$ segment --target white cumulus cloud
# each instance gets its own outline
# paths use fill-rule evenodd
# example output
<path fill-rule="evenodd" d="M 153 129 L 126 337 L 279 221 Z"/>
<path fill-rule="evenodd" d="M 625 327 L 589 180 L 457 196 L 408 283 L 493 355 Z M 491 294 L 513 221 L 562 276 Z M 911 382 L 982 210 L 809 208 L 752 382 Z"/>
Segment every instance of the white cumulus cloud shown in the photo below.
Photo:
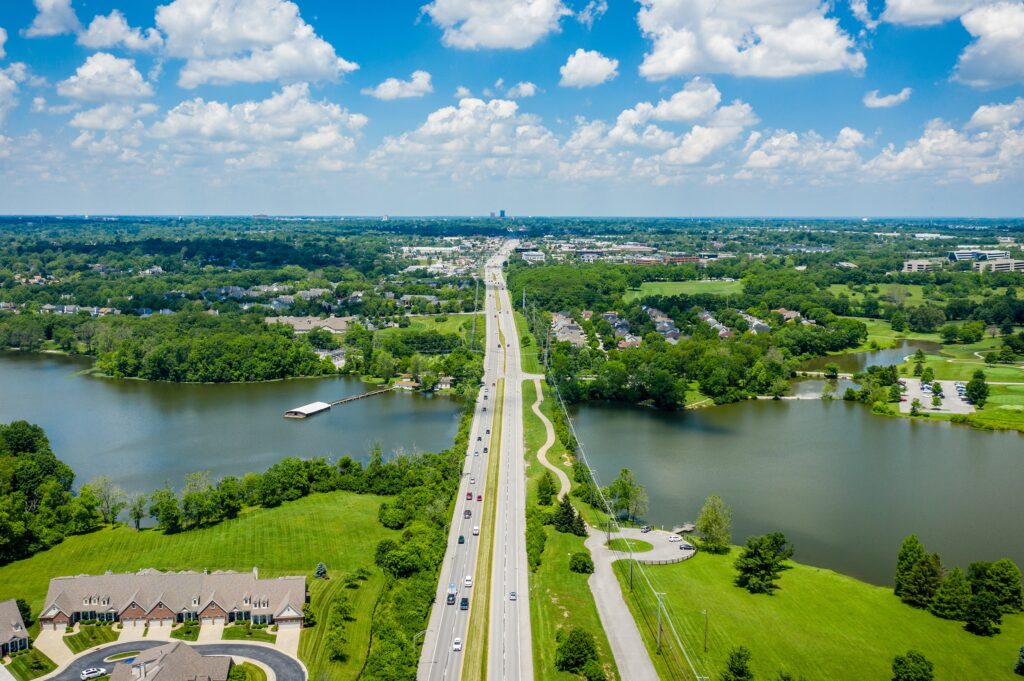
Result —
<path fill-rule="evenodd" d="M 442 41 L 446 46 L 461 49 L 500 48 L 513 49 L 524 49 L 532 46 L 547 35 L 560 30 L 560 20 L 573 12 L 560 0 L 434 0 L 420 9 L 443 31 Z"/>
<path fill-rule="evenodd" d="M 569 56 L 566 63 L 560 69 L 561 79 L 559 84 L 564 87 L 572 87 L 581 88 L 595 86 L 615 78 L 617 76 L 618 60 L 609 58 L 596 51 L 579 48 L 576 52 Z"/>
<path fill-rule="evenodd" d="M 931 25 L 957 18 L 975 7 L 987 4 L 992 0 L 887 0 L 882 19 L 889 23 L 909 25 Z"/>
<path fill-rule="evenodd" d="M 72 6 L 71 0 L 34 0 L 37 13 L 32 23 L 23 33 L 27 37 L 46 37 L 78 32 L 82 28 Z"/>
<path fill-rule="evenodd" d="M 375 87 L 362 89 L 362 93 L 382 100 L 392 100 L 396 99 L 421 97 L 432 92 L 431 74 L 425 71 L 417 70 L 412 73 L 410 79 L 405 81 L 392 77 L 385 80 Z"/>
<path fill-rule="evenodd" d="M 645 36 L 652 41 L 651 50 L 645 56 L 640 68 L 641 76 L 654 80 L 695 73 L 724 73 L 741 76 L 768 77 L 786 77 L 842 70 L 862 71 L 866 64 L 865 58 L 852 39 L 840 26 L 837 19 L 826 15 L 830 5 L 814 0 L 751 3 L 747 0 L 640 0 L 639 24 Z"/>
<path fill-rule="evenodd" d="M 302 19 L 297 5 L 287 0 L 174 0 L 170 4 L 158 7 L 155 22 L 166 37 L 166 54 L 187 60 L 179 76 L 179 86 L 193 88 L 206 83 L 222 84 L 244 82 L 331 80 L 357 69 L 358 65 L 339 57 L 332 46 L 316 34 L 311 26 Z"/>
<path fill-rule="evenodd" d="M 99 107 L 79 112 L 71 119 L 70 125 L 79 129 L 108 131 L 123 130 L 131 127 L 143 117 L 151 115 L 157 111 L 157 107 L 152 104 L 143 104 L 137 107 L 130 104 L 107 103 Z"/>
<path fill-rule="evenodd" d="M 590 0 L 585 6 L 576 13 L 575 17 L 578 21 L 589 29 L 593 28 L 593 24 L 608 10 L 608 5 L 606 0 Z"/>
<path fill-rule="evenodd" d="M 912 93 L 911 87 L 905 87 L 897 93 L 888 95 L 880 95 L 878 90 L 873 90 L 866 93 L 863 98 L 864 105 L 869 108 L 888 108 L 897 106 L 908 101 Z"/>
<path fill-rule="evenodd" d="M 119 58 L 106 52 L 99 52 L 90 56 L 76 71 L 75 75 L 59 83 L 57 87 L 58 93 L 69 98 L 87 101 L 105 101 L 113 99 L 129 99 L 149 96 L 153 94 L 153 90 L 136 68 L 134 60 Z"/>
<path fill-rule="evenodd" d="M 5 51 L 5 45 L 7 38 L 7 34 L 6 30 L 2 27 L 0 27 L 0 59 L 4 58 L 6 54 Z"/>
<path fill-rule="evenodd" d="M 506 91 L 506 96 L 513 99 L 527 98 L 535 95 L 538 91 L 538 87 L 534 83 L 527 81 L 520 81 Z"/>
<path fill-rule="evenodd" d="M 1000 2 L 993 5 L 973 9 L 961 17 L 962 24 L 974 39 L 961 53 L 954 76 L 956 80 L 975 87 L 986 88 L 1002 87 L 1024 81 L 1024 2 Z"/>
<path fill-rule="evenodd" d="M 147 29 L 144 34 L 139 28 L 129 26 L 125 17 L 119 10 L 114 9 L 108 16 L 95 16 L 86 30 L 78 35 L 77 42 L 81 45 L 95 49 L 102 49 L 122 46 L 129 50 L 146 51 L 159 49 L 162 45 L 163 41 L 158 31 L 152 28 Z"/>

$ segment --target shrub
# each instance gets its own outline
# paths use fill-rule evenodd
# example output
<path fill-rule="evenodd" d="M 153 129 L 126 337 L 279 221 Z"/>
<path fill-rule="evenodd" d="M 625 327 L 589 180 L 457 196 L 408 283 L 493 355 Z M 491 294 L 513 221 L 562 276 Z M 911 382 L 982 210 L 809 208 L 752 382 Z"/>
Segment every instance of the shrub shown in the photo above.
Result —
<path fill-rule="evenodd" d="M 934 678 L 933 669 L 934 665 L 919 652 L 911 650 L 904 655 L 899 655 L 894 658 L 892 665 L 893 681 L 930 681 Z"/>
<path fill-rule="evenodd" d="M 594 636 L 589 632 L 580 628 L 572 627 L 556 647 L 556 668 L 562 671 L 576 672 L 582 669 L 588 662 L 597 660 L 597 650 Z"/>
<path fill-rule="evenodd" d="M 592 574 L 594 571 L 594 563 L 589 553 L 585 552 L 576 552 L 570 557 L 569 566 L 569 571 L 582 574 Z"/>

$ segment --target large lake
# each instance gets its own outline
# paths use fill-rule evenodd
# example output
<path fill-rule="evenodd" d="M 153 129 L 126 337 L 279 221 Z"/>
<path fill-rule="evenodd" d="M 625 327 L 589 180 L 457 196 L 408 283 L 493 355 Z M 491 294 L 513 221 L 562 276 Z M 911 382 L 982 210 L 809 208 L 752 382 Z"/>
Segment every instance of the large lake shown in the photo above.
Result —
<path fill-rule="evenodd" d="M 695 518 L 707 494 L 718 493 L 734 511 L 734 541 L 741 544 L 747 536 L 781 529 L 796 547 L 796 560 L 837 570 L 877 584 L 891 584 L 897 551 L 904 536 L 916 531 L 929 550 L 938 551 L 947 564 L 965 566 L 973 560 L 992 560 L 1007 556 L 1024 566 L 1024 492 L 1024 437 L 1016 433 L 983 432 L 942 423 L 922 423 L 872 415 L 866 406 L 840 401 L 754 401 L 673 414 L 609 405 L 586 405 L 574 410 L 576 427 L 603 484 L 609 483 L 623 466 L 632 469 L 649 492 L 651 522 L 665 527 Z"/>
<path fill-rule="evenodd" d="M 331 401 L 371 389 L 356 378 L 342 377 L 291 380 L 252 384 L 180 384 L 105 379 L 80 374 L 92 364 L 80 358 L 0 352 L 0 423 L 23 419 L 44 426 L 57 456 L 74 468 L 78 485 L 97 475 L 108 475 L 129 491 L 149 491 L 168 481 L 178 487 L 187 473 L 207 469 L 216 476 L 264 470 L 286 455 L 338 457 L 346 453 L 365 460 L 373 444 L 378 442 L 387 454 L 399 450 L 441 451 L 451 445 L 457 432 L 460 404 L 451 398 L 397 393 L 389 393 L 341 405 L 306 420 L 283 419 L 284 410 L 318 400 Z"/>

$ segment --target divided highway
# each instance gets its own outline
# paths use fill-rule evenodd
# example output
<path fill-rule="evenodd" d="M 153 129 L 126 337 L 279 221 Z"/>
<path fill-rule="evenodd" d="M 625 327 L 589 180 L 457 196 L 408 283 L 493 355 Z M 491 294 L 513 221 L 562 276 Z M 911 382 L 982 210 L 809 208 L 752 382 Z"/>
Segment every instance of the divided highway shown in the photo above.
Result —
<path fill-rule="evenodd" d="M 485 265 L 486 292 L 484 308 L 486 330 L 483 386 L 477 398 L 466 458 L 436 596 L 426 632 L 417 675 L 420 680 L 461 680 L 471 610 L 462 608 L 463 599 L 478 609 L 490 598 L 490 621 L 488 627 L 488 678 L 533 680 L 525 539 L 525 487 L 523 453 L 521 373 L 518 338 L 501 267 L 516 243 L 510 240 Z M 478 579 L 477 563 L 484 551 L 492 551 L 491 593 L 472 599 L 472 591 Z M 497 388 L 504 377 L 503 428 L 495 451 L 489 451 Z M 493 538 L 493 545 L 483 546 L 474 530 L 479 528 L 484 504 L 497 504 L 494 532 L 484 534 Z M 499 468 L 496 499 L 484 494 L 488 468 L 493 456 Z M 472 671 L 466 670 L 467 678 L 475 678 Z M 516 600 L 510 600 L 510 592 L 516 592 Z"/>

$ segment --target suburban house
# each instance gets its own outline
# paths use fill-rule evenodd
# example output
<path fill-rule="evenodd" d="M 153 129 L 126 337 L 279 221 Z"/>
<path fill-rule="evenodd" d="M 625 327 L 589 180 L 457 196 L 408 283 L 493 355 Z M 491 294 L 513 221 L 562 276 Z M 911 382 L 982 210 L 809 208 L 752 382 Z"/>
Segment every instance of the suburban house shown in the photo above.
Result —
<path fill-rule="evenodd" d="M 252 572 L 161 572 L 150 568 L 134 573 L 114 573 L 55 578 L 51 580 L 42 613 L 39 618 L 41 629 L 62 629 L 80 620 L 120 621 L 124 624 L 143 625 L 165 625 L 186 621 L 199 621 L 203 624 L 241 620 L 261 624 L 277 623 L 279 627 L 301 627 L 303 623 L 303 607 L 307 598 L 305 577 L 259 578 L 255 567 Z"/>
<path fill-rule="evenodd" d="M 350 324 L 355 318 L 351 317 L 335 317 L 334 315 L 324 318 L 309 316 L 273 316 L 265 317 L 264 321 L 268 324 L 285 324 L 291 326 L 296 333 L 307 333 L 315 329 L 322 329 L 335 334 L 343 334 L 347 332 Z"/>
<path fill-rule="evenodd" d="M 29 639 L 27 629 L 23 621 L 15 599 L 0 601 L 0 658 L 14 652 L 29 648 Z"/>
<path fill-rule="evenodd" d="M 228 656 L 216 655 L 204 656 L 183 642 L 177 641 L 138 653 L 129 661 L 116 663 L 110 677 L 110 681 L 206 681 L 226 681 L 232 666 L 232 659 Z"/>

